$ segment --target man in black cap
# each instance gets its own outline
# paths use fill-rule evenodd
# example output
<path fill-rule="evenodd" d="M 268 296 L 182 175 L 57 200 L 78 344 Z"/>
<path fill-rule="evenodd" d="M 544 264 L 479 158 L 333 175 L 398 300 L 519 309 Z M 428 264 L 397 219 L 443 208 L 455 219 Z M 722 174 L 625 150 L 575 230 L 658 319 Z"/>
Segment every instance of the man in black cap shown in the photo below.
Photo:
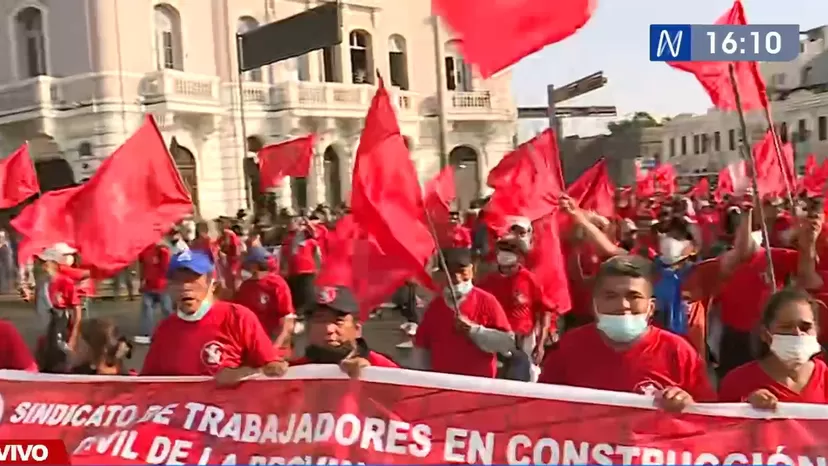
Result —
<path fill-rule="evenodd" d="M 305 350 L 305 356 L 290 361 L 290 366 L 310 364 L 339 364 L 350 376 L 357 376 L 361 368 L 371 366 L 396 368 L 400 367 L 389 358 L 377 352 L 370 350 L 362 336 L 362 328 L 359 318 L 359 309 L 358 304 L 351 291 L 343 286 L 318 287 L 315 304 L 307 311 L 306 330 L 308 345 Z"/>
<path fill-rule="evenodd" d="M 503 308 L 493 295 L 473 285 L 472 280 L 474 269 L 470 250 L 466 248 L 445 249 L 442 254 L 445 260 L 445 271 L 441 271 L 436 278 L 443 281 L 445 288 L 442 296 L 431 301 L 417 330 L 413 355 L 414 368 L 446 373 L 495 378 L 497 371 L 496 354 L 509 354 L 516 349 L 514 336 Z"/>

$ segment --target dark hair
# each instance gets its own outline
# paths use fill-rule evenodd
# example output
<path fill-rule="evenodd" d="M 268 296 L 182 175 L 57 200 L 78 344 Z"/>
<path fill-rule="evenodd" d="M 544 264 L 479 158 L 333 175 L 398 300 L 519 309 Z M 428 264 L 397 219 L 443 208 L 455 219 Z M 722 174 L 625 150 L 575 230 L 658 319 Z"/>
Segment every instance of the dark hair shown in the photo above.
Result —
<path fill-rule="evenodd" d="M 110 366 L 116 366 L 120 360 L 131 357 L 132 346 L 126 337 L 122 336 L 119 329 L 115 323 L 108 319 L 95 318 L 81 321 L 80 336 L 89 346 L 93 359 L 92 363 L 104 362 Z"/>
<path fill-rule="evenodd" d="M 601 264 L 594 280 L 594 289 L 598 289 L 602 281 L 609 277 L 618 277 L 643 278 L 652 284 L 654 273 L 653 263 L 646 258 L 635 254 L 626 254 L 612 257 Z"/>
<path fill-rule="evenodd" d="M 761 331 L 769 328 L 776 319 L 780 309 L 790 303 L 799 302 L 807 303 L 811 308 L 814 314 L 815 322 L 818 322 L 820 307 L 820 303 L 804 290 L 792 287 L 786 287 L 772 294 L 765 303 L 760 320 L 760 326 L 754 333 L 754 351 L 756 359 L 762 359 L 770 353 L 770 348 L 768 344 L 761 339 Z"/>

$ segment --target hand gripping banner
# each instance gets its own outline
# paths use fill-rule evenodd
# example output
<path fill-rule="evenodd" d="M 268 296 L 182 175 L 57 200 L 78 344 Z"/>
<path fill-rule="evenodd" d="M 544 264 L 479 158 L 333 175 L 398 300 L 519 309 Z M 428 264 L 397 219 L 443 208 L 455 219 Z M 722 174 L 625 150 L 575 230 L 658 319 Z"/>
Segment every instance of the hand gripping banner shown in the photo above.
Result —
<path fill-rule="evenodd" d="M 828 406 L 786 404 L 773 413 L 761 413 L 744 404 L 699 404 L 681 416 L 655 410 L 650 396 L 381 368 L 366 368 L 361 380 L 349 380 L 335 365 L 293 367 L 284 378 L 251 380 L 231 389 L 217 388 L 213 380 L 201 378 L 164 378 L 59 376 L 0 371 L 0 440 L 30 439 L 60 439 L 65 442 L 73 464 L 447 464 L 762 464 L 825 466 L 828 455 Z"/>

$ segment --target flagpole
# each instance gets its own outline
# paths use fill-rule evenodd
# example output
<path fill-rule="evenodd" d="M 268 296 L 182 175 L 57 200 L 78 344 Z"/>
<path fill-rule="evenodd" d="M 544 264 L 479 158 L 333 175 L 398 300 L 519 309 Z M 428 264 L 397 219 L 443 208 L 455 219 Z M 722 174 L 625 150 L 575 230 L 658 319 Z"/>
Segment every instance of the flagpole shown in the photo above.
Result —
<path fill-rule="evenodd" d="M 236 33 L 237 59 L 237 72 L 239 104 L 239 113 L 242 139 L 241 144 L 242 181 L 244 186 L 247 206 L 249 210 L 253 210 L 253 197 L 252 190 L 246 172 L 244 168 L 247 157 L 248 149 L 248 140 L 245 110 L 245 103 L 243 83 L 243 76 L 244 72 L 242 71 L 243 53 L 241 35 Z"/>
<path fill-rule="evenodd" d="M 765 255 L 767 262 L 767 268 L 773 291 L 776 292 L 776 281 L 772 258 L 768 229 L 764 212 L 760 201 L 755 162 L 751 154 L 748 138 L 747 126 L 745 120 L 740 94 L 733 64 L 729 64 L 729 71 L 731 84 L 734 94 L 740 126 L 740 130 L 742 137 L 742 158 L 746 163 L 746 167 L 750 174 L 753 191 L 754 210 L 758 210 L 764 244 Z"/>
<path fill-rule="evenodd" d="M 770 109 L 770 102 L 768 105 L 764 107 L 764 114 L 772 136 L 777 160 L 781 168 L 785 185 L 790 208 L 793 211 L 795 207 L 792 194 L 793 191 L 790 185 L 790 180 L 794 179 L 794 174 L 788 172 L 788 167 L 783 158 L 783 153 L 781 143 L 781 141 L 774 125 Z M 795 160 L 793 162 L 795 166 Z"/>
<path fill-rule="evenodd" d="M 446 110 L 447 106 L 446 99 L 447 86 L 446 79 L 446 68 L 444 56 L 444 43 L 443 36 L 438 15 L 433 15 L 433 36 L 435 51 L 436 94 L 437 104 L 438 136 L 438 147 L 441 169 L 449 165 L 448 154 L 448 143 L 447 139 L 448 129 L 448 124 L 446 116 Z"/>

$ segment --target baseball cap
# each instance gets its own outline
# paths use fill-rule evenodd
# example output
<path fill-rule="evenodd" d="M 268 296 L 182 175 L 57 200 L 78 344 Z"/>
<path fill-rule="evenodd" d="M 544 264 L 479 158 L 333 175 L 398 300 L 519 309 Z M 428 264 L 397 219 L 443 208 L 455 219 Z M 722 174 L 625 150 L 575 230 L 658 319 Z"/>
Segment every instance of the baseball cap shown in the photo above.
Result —
<path fill-rule="evenodd" d="M 316 308 L 326 308 L 342 314 L 348 314 L 359 315 L 359 306 L 351 290 L 344 286 L 338 285 L 334 286 L 324 286 L 316 288 Z M 313 313 L 313 307 L 309 311 Z"/>
<path fill-rule="evenodd" d="M 45 262 L 59 262 L 63 261 L 64 255 L 59 252 L 58 250 L 52 247 L 46 249 L 36 256 L 40 259 Z"/>
<path fill-rule="evenodd" d="M 214 269 L 213 261 L 211 256 L 204 252 L 199 250 L 185 250 L 176 254 L 172 257 L 169 265 L 167 274 L 170 276 L 177 270 L 185 269 L 200 275 L 204 275 L 212 273 Z"/>
<path fill-rule="evenodd" d="M 264 247 L 256 246 L 248 249 L 244 259 L 244 264 L 266 264 L 269 259 L 271 255 Z"/>
<path fill-rule="evenodd" d="M 471 250 L 467 248 L 449 248 L 441 250 L 444 257 L 447 269 L 451 271 L 464 268 L 473 264 Z"/>
<path fill-rule="evenodd" d="M 506 234 L 498 239 L 496 243 L 497 250 L 510 251 L 515 253 L 524 254 L 526 252 L 524 243 L 522 242 L 520 238 L 513 234 Z"/>

